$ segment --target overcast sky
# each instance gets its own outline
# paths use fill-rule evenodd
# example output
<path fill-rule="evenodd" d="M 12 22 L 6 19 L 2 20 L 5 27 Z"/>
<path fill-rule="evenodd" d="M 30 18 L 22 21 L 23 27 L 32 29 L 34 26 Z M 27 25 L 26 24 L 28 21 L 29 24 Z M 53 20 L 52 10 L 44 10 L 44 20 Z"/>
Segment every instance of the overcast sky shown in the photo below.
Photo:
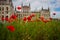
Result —
<path fill-rule="evenodd" d="M 24 6 L 25 5 L 28 5 L 30 2 L 31 6 L 31 11 L 38 10 L 40 10 L 42 6 L 45 10 L 46 9 L 49 7 L 51 12 L 51 17 L 58 18 L 60 18 L 60 0 L 11 0 L 13 1 L 13 5 L 16 6 L 20 6 L 23 1 Z M 54 17 L 53 12 L 56 12 L 56 15 Z"/>

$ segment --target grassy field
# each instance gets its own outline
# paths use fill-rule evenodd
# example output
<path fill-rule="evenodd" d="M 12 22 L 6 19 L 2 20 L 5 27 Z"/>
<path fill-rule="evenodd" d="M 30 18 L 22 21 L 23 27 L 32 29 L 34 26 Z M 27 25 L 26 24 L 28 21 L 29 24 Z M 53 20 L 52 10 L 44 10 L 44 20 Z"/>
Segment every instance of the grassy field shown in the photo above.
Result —
<path fill-rule="evenodd" d="M 37 22 L 38 21 L 33 22 L 29 22 L 25 23 L 22 21 L 19 22 L 18 20 L 17 22 L 15 21 L 11 23 L 7 23 L 9 22 L 3 23 L 5 24 L 0 23 L 0 40 L 60 40 L 60 21 L 52 20 L 52 21 L 45 23 L 41 21 Z M 15 31 L 13 32 L 10 31 L 5 27 L 9 25 L 13 25 L 15 27 Z"/>

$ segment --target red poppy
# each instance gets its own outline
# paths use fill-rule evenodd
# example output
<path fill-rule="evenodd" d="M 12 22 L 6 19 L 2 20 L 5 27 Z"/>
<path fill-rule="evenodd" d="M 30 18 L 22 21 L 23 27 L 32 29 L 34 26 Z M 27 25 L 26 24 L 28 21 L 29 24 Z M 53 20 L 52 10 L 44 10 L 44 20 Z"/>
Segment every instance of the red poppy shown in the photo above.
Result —
<path fill-rule="evenodd" d="M 49 19 L 52 20 L 51 16 Z"/>
<path fill-rule="evenodd" d="M 28 21 L 31 21 L 31 17 L 29 15 L 27 18 Z"/>
<path fill-rule="evenodd" d="M 9 23 L 13 22 L 13 19 L 9 19 L 8 21 Z"/>
<path fill-rule="evenodd" d="M 30 17 L 32 18 L 31 14 Z"/>
<path fill-rule="evenodd" d="M 26 21 L 28 19 L 25 17 L 24 16 L 23 21 Z"/>
<path fill-rule="evenodd" d="M 34 17 L 35 17 L 35 14 L 33 13 L 29 16 Z"/>
<path fill-rule="evenodd" d="M 22 7 L 18 6 L 17 9 L 20 10 L 21 8 Z"/>
<path fill-rule="evenodd" d="M 4 21 L 4 17 L 2 17 L 2 21 Z"/>
<path fill-rule="evenodd" d="M 44 18 L 43 22 L 46 23 L 49 21 L 45 19 Z"/>
<path fill-rule="evenodd" d="M 7 26 L 7 29 L 11 31 L 12 32 L 16 31 L 15 30 L 14 26 L 10 25 L 11 26 Z"/>
<path fill-rule="evenodd" d="M 40 19 L 43 20 L 44 18 L 44 16 L 41 16 Z"/>
<path fill-rule="evenodd" d="M 11 20 L 8 20 L 9 23 L 11 23 Z"/>
<path fill-rule="evenodd" d="M 5 20 L 8 21 L 8 17 L 6 17 Z"/>
<path fill-rule="evenodd" d="M 15 19 L 17 18 L 17 16 L 13 14 L 10 18 Z"/>
<path fill-rule="evenodd" d="M 53 13 L 53 15 L 56 15 L 56 13 Z"/>

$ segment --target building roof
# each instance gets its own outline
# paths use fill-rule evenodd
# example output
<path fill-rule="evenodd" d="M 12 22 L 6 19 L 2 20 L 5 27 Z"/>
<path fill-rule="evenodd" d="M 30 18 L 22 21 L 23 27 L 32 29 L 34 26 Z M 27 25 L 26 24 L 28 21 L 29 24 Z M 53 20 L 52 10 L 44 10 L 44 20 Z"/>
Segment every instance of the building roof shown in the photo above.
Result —
<path fill-rule="evenodd" d="M 5 0 L 0 0 L 1 1 L 7 1 Z"/>
<path fill-rule="evenodd" d="M 6 0 L 0 0 L 1 1 L 8 1 Z M 10 3 L 12 0 L 9 0 Z"/>
<path fill-rule="evenodd" d="M 1 4 L 4 5 L 11 5 L 13 8 L 13 5 L 12 0 L 6 1 L 8 0 L 0 0 L 0 6 Z"/>
<path fill-rule="evenodd" d="M 48 11 L 48 9 L 43 9 L 43 11 Z"/>
<path fill-rule="evenodd" d="M 28 6 L 21 6 L 24 8 L 31 8 Z"/>
<path fill-rule="evenodd" d="M 44 9 L 43 6 L 41 10 L 44 11 L 49 11 L 50 10 L 48 6 L 48 9 Z"/>

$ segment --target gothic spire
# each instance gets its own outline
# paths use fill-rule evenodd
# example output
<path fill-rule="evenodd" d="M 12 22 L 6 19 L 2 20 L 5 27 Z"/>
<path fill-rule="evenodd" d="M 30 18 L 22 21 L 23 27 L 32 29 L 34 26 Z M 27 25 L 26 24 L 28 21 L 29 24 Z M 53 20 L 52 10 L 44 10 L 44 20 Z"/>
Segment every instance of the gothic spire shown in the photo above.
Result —
<path fill-rule="evenodd" d="M 16 5 L 15 7 L 15 12 L 16 10 Z"/>

